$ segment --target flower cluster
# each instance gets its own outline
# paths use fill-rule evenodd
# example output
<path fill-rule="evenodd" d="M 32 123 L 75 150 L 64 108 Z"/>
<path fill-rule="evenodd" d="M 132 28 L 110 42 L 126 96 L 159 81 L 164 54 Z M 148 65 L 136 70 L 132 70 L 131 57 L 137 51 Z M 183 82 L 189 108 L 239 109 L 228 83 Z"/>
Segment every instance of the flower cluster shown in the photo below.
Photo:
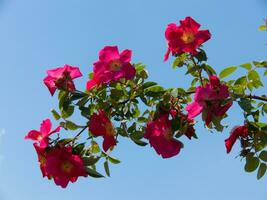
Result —
<path fill-rule="evenodd" d="M 59 127 L 53 131 L 51 131 L 51 122 L 49 119 L 45 119 L 41 125 L 40 132 L 35 130 L 30 131 L 25 137 L 25 139 L 31 139 L 40 143 L 34 143 L 34 147 L 37 153 L 39 162 L 40 163 L 40 167 L 43 177 L 48 177 L 48 179 L 53 179 L 56 185 L 60 185 L 62 188 L 66 188 L 69 182 L 76 182 L 79 176 L 88 176 L 85 170 L 83 161 L 80 155 L 73 154 L 73 148 L 70 146 L 61 145 L 57 145 L 53 147 L 48 145 L 50 140 L 49 136 L 54 133 L 59 131 Z"/>
<path fill-rule="evenodd" d="M 43 81 L 52 96 L 58 89 L 59 111 L 51 110 L 56 120 L 62 120 L 54 130 L 50 119 L 46 119 L 41 123 L 40 130 L 32 130 L 24 137 L 33 141 L 43 177 L 54 180 L 56 185 L 66 188 L 69 182 L 76 182 L 79 177 L 104 177 L 96 170 L 96 164 L 101 158 L 105 159 L 103 163 L 106 174 L 110 174 L 108 163 L 117 164 L 121 162 L 110 155 L 117 146 L 120 136 L 128 138 L 140 146 L 150 145 L 162 158 L 170 158 L 179 154 L 184 145 L 181 141 L 185 138 L 190 140 L 197 137 L 195 131 L 195 119 L 200 113 L 208 130 L 214 128 L 218 131 L 222 131 L 224 127 L 220 121 L 225 118 L 230 107 L 237 101 L 244 112 L 245 121 L 244 125 L 234 127 L 225 142 L 226 151 L 229 153 L 236 141 L 240 138 L 242 147 L 250 157 L 246 157 L 247 163 L 252 160 L 246 168 L 251 172 L 259 162 L 256 157 L 259 151 L 266 147 L 267 124 L 259 122 L 259 111 L 255 111 L 252 106 L 251 100 L 253 96 L 244 94 L 246 89 L 257 88 L 262 84 L 256 72 L 247 65 L 242 67 L 248 69 L 249 74 L 234 81 L 225 82 L 221 80 L 228 73 L 235 71 L 235 67 L 222 71 L 218 77 L 214 69 L 206 63 L 206 55 L 201 45 L 212 37 L 209 30 L 199 30 L 200 24 L 190 17 L 180 21 L 180 25 L 169 24 L 165 31 L 168 47 L 164 60 L 166 61 L 171 53 L 180 63 L 176 66 L 186 66 L 188 70 L 186 75 L 191 74 L 194 78 L 189 89 L 177 88 L 165 89 L 154 82 L 147 81 L 148 75 L 143 64 L 131 64 L 132 50 L 126 49 L 120 52 L 117 46 L 105 46 L 99 53 L 99 58 L 93 65 L 93 71 L 89 76 L 86 86 L 82 91 L 77 90 L 73 80 L 82 76 L 80 68 L 68 65 L 49 70 Z M 70 120 L 76 108 L 84 119 L 84 125 L 78 125 Z M 70 131 L 81 130 L 73 137 L 65 137 L 59 133 L 61 128 Z M 262 112 L 267 112 L 267 104 L 262 103 L 257 105 L 262 108 Z M 267 162 L 267 151 L 258 156 Z M 255 62 L 254 65 L 266 67 L 266 62 Z M 267 101 L 265 96 L 254 98 Z M 255 122 L 249 122 L 251 115 Z M 102 148 L 97 144 L 102 141 Z M 193 103 L 191 97 L 194 93 Z M 139 104 L 143 104 L 140 110 Z M 81 134 L 86 131 L 86 135 Z M 199 81 L 200 85 L 196 86 Z"/>

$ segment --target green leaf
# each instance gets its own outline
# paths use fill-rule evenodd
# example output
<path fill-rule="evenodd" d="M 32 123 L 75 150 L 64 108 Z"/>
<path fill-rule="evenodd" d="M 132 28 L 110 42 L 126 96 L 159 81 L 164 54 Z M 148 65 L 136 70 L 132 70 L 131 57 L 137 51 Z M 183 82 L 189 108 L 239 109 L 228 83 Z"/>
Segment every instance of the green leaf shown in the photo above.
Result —
<path fill-rule="evenodd" d="M 264 73 L 264 77 L 265 76 L 267 75 L 267 68 Z"/>
<path fill-rule="evenodd" d="M 178 56 L 177 56 L 172 65 L 173 68 L 180 67 L 182 67 L 185 63 L 185 62 L 187 59 L 187 54 L 182 54 Z"/>
<path fill-rule="evenodd" d="M 247 80 L 246 76 L 243 76 L 239 78 L 235 81 L 234 85 L 242 85 L 240 86 L 246 87 L 247 81 Z"/>
<path fill-rule="evenodd" d="M 251 101 L 247 99 L 241 98 L 240 101 L 238 101 L 239 106 L 246 112 L 249 113 L 251 113 L 251 111 L 253 108 L 252 104 L 251 106 Z"/>
<path fill-rule="evenodd" d="M 80 99 L 84 97 L 87 97 L 87 94 L 82 92 L 76 92 L 72 94 L 70 98 L 71 101 L 74 101 Z"/>
<path fill-rule="evenodd" d="M 260 159 L 266 162 L 267 162 L 267 151 L 262 151 L 259 156 Z"/>
<path fill-rule="evenodd" d="M 153 86 L 157 85 L 157 83 L 155 82 L 145 82 L 143 85 L 143 89 L 146 89 Z"/>
<path fill-rule="evenodd" d="M 66 120 L 66 124 L 65 125 L 67 129 L 72 130 L 76 130 L 81 127 L 77 125 L 74 123 L 74 122 Z"/>
<path fill-rule="evenodd" d="M 147 96 L 154 97 L 158 97 L 162 96 L 162 95 L 164 92 L 164 88 L 160 86 L 153 86 L 151 87 L 150 87 L 146 89 L 145 88 L 145 93 Z"/>
<path fill-rule="evenodd" d="M 124 137 L 128 137 L 128 134 L 126 130 L 122 127 L 120 127 L 116 128 L 117 131 L 116 132 L 120 135 Z"/>
<path fill-rule="evenodd" d="M 248 70 L 251 70 L 252 68 L 252 64 L 250 63 L 246 63 L 239 66 L 246 69 Z"/>
<path fill-rule="evenodd" d="M 85 145 L 85 143 L 81 143 L 81 144 L 76 145 L 73 150 L 74 153 L 77 154 L 81 154 L 84 149 Z"/>
<path fill-rule="evenodd" d="M 140 117 L 136 120 L 140 123 L 144 123 L 148 122 L 149 119 L 145 117 Z"/>
<path fill-rule="evenodd" d="M 109 167 L 107 159 L 104 163 L 104 168 L 107 175 L 108 176 L 110 177 L 110 172 Z"/>
<path fill-rule="evenodd" d="M 134 64 L 134 66 L 135 67 L 137 72 L 140 72 L 144 70 L 145 69 L 145 65 L 142 63 L 138 63 Z"/>
<path fill-rule="evenodd" d="M 139 140 L 143 138 L 144 134 L 142 131 L 137 131 L 133 132 L 131 135 L 130 133 L 130 137 L 134 140 Z"/>
<path fill-rule="evenodd" d="M 251 156 L 247 156 L 246 158 L 245 171 L 248 172 L 252 172 L 256 170 L 259 165 L 259 159 L 256 157 Z"/>
<path fill-rule="evenodd" d="M 61 117 L 57 111 L 53 109 L 51 111 L 53 115 L 53 117 L 56 119 L 54 120 L 59 120 Z"/>
<path fill-rule="evenodd" d="M 148 88 L 147 87 L 146 92 L 160 92 L 164 91 L 164 88 L 160 86 L 153 86 Z"/>
<path fill-rule="evenodd" d="M 237 67 L 235 66 L 231 66 L 233 67 L 229 67 L 222 70 L 219 75 L 220 78 L 224 78 L 228 76 L 234 72 L 236 71 Z"/>
<path fill-rule="evenodd" d="M 263 86 L 262 82 L 261 82 L 259 74 L 254 70 L 250 71 L 248 74 L 248 78 L 250 82 L 255 88 L 257 88 L 261 86 Z"/>
<path fill-rule="evenodd" d="M 95 154 L 100 152 L 100 148 L 98 144 L 94 141 L 93 142 L 92 140 L 90 149 L 92 153 L 96 153 Z"/>
<path fill-rule="evenodd" d="M 206 61 L 207 61 L 207 56 L 204 50 L 200 49 L 199 53 L 195 56 L 198 60 L 199 62 Z"/>
<path fill-rule="evenodd" d="M 253 61 L 253 63 L 256 67 L 260 67 L 267 68 L 267 61 Z"/>
<path fill-rule="evenodd" d="M 89 98 L 87 97 L 83 97 L 82 99 L 77 102 L 77 105 L 80 107 L 84 106 L 89 100 Z"/>
<path fill-rule="evenodd" d="M 93 78 L 94 73 L 92 72 L 88 74 L 88 78 L 90 79 L 94 79 Z"/>
<path fill-rule="evenodd" d="M 85 167 L 85 169 L 88 175 L 95 178 L 103 178 L 104 176 L 95 170 L 89 167 Z"/>
<path fill-rule="evenodd" d="M 119 164 L 121 161 L 113 157 L 110 157 L 109 155 L 108 159 L 111 163 L 115 164 Z"/>
<path fill-rule="evenodd" d="M 267 103 L 263 105 L 265 106 L 262 107 L 262 109 L 266 114 L 267 112 Z"/>
<path fill-rule="evenodd" d="M 216 71 L 210 66 L 206 64 L 202 64 L 201 67 L 202 68 L 208 73 L 208 75 L 212 76 L 210 75 L 216 75 Z"/>
<path fill-rule="evenodd" d="M 92 156 L 88 156 L 90 157 L 83 157 L 84 165 L 87 166 L 93 165 L 97 163 L 99 161 L 100 157 Z"/>
<path fill-rule="evenodd" d="M 61 116 L 65 119 L 69 117 L 73 114 L 74 110 L 74 106 L 68 106 L 67 110 L 63 110 L 62 108 L 61 112 Z"/>
<path fill-rule="evenodd" d="M 136 140 L 132 139 L 132 141 L 136 144 L 140 146 L 145 146 L 149 143 L 139 140 Z"/>
<path fill-rule="evenodd" d="M 267 30 L 267 27 L 265 25 L 261 25 L 261 27 L 260 25 L 258 29 L 261 31 L 263 31 Z"/>
<path fill-rule="evenodd" d="M 190 74 L 194 76 L 195 75 L 198 76 L 195 74 L 199 74 L 197 73 L 199 69 L 199 66 L 192 66 L 188 65 L 187 67 L 188 69 L 186 73 L 187 74 L 185 75 Z"/>
<path fill-rule="evenodd" d="M 61 100 L 62 98 L 66 98 L 67 94 L 67 92 L 62 90 L 60 90 L 60 92 L 58 94 L 58 100 Z"/>
<path fill-rule="evenodd" d="M 263 177 L 266 171 L 267 166 L 266 165 L 265 163 L 261 163 L 259 169 L 258 168 L 257 178 L 258 180 Z"/>

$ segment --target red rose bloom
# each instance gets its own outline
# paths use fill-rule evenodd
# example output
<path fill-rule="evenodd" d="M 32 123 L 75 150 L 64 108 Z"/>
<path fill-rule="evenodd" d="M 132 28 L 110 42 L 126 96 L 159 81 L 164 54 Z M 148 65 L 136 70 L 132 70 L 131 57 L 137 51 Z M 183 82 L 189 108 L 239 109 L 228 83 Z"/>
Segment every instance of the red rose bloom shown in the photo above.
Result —
<path fill-rule="evenodd" d="M 229 138 L 225 140 L 225 146 L 228 154 L 231 150 L 236 141 L 239 137 L 244 138 L 248 136 L 248 128 L 244 125 L 242 126 L 238 126 L 234 127 L 231 131 L 230 136 Z"/>
<path fill-rule="evenodd" d="M 91 88 L 101 84 L 107 84 L 111 82 L 112 81 L 116 81 L 122 78 L 129 80 L 134 78 L 136 72 L 134 67 L 130 63 L 132 51 L 127 49 L 120 53 L 119 54 L 118 47 L 116 46 L 105 46 L 99 53 L 99 61 L 98 61 L 94 63 L 93 74 L 93 79 L 88 81 L 87 84 L 87 90 L 89 91 Z"/>
<path fill-rule="evenodd" d="M 60 131 L 60 126 L 59 126 L 55 129 L 52 131 L 51 132 L 52 125 L 50 119 L 47 119 L 43 121 L 40 127 L 40 131 L 35 130 L 31 130 L 25 137 L 24 139 L 30 139 L 36 141 L 38 141 L 40 143 L 40 147 L 42 148 L 46 148 L 48 146 L 49 142 L 49 136 L 54 133 Z"/>
<path fill-rule="evenodd" d="M 164 62 L 168 59 L 170 52 L 174 55 L 183 53 L 187 53 L 196 54 L 197 52 L 197 48 L 199 48 L 201 44 L 205 42 L 210 39 L 211 35 L 209 31 L 210 30 L 199 30 L 200 26 L 195 20 L 190 17 L 186 17 L 185 19 L 180 21 L 180 25 L 178 27 L 177 25 L 173 23 L 169 24 L 165 32 L 165 36 L 167 40 L 168 46 L 168 48 L 164 58 Z"/>
<path fill-rule="evenodd" d="M 89 129 L 94 136 L 102 136 L 104 139 L 103 143 L 103 147 L 104 151 L 106 151 L 116 145 L 115 132 L 115 130 L 110 120 L 107 116 L 104 110 L 100 110 L 98 114 L 94 112 L 90 119 L 89 125 Z"/>
<path fill-rule="evenodd" d="M 171 125 L 171 121 L 168 118 L 169 114 L 163 114 L 153 121 L 152 121 L 147 124 L 146 132 L 144 136 L 145 138 L 149 140 L 151 146 L 156 150 L 157 154 L 161 155 L 163 159 L 164 158 L 169 158 L 174 156 L 178 154 L 183 146 L 183 144 L 179 141 L 173 138 L 173 133 Z"/>
<path fill-rule="evenodd" d="M 47 72 L 47 77 L 45 77 L 43 81 L 44 83 L 48 88 L 52 96 L 55 93 L 56 89 L 64 90 L 67 91 L 72 92 L 75 90 L 75 86 L 73 82 L 73 79 L 77 78 L 82 76 L 82 75 L 78 67 L 73 67 L 67 64 L 63 66 L 65 67 L 60 67 L 55 69 L 49 70 Z"/>
<path fill-rule="evenodd" d="M 82 159 L 79 155 L 76 155 L 72 154 L 72 147 L 59 147 L 61 148 L 55 147 L 57 148 L 53 149 L 47 153 L 46 158 L 45 166 L 44 167 L 46 175 L 53 178 L 56 185 L 60 185 L 62 188 L 66 188 L 69 182 L 76 182 L 79 176 L 82 176 L 87 177 L 87 174 L 84 167 L 84 163 Z"/>
<path fill-rule="evenodd" d="M 214 117 L 222 117 L 232 105 L 232 102 L 229 102 L 223 105 L 223 102 L 229 97 L 229 93 L 228 88 L 226 85 L 220 83 L 219 77 L 215 76 L 210 76 L 209 79 L 210 79 L 210 83 L 208 83 L 203 87 L 200 86 L 196 88 L 196 90 L 194 98 L 194 102 L 190 104 L 185 108 L 188 112 L 188 119 L 192 119 L 198 115 L 202 112 L 206 113 L 205 114 L 204 119 L 206 123 L 207 127 L 209 125 L 213 118 Z"/>

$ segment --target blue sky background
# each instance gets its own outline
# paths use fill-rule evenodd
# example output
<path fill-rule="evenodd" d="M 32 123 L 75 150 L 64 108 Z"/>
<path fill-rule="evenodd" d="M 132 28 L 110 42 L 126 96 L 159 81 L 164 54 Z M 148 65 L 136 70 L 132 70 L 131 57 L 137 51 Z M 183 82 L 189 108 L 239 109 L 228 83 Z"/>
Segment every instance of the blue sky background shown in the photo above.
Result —
<path fill-rule="evenodd" d="M 0 106 L 0 128 L 1 132 L 0 145 L 0 200 L 32 200 L 62 199 L 66 200 L 79 199 L 96 199 L 100 200 L 113 199 L 122 200 L 151 199 L 155 200 L 164 199 L 234 200 L 238 199 L 247 200 L 252 199 L 263 200 L 267 198 L 267 181 L 266 177 L 259 181 L 256 180 L 256 174 L 248 174 L 243 171 L 243 163 L 234 157 L 238 154 L 238 144 L 230 155 L 225 154 L 224 139 L 228 137 L 229 130 L 219 134 L 212 134 L 205 130 L 201 122 L 197 127 L 199 140 L 185 141 L 185 147 L 178 157 L 166 160 L 161 159 L 150 147 L 141 148 L 127 141 L 122 140 L 113 155 L 121 159 L 122 164 L 111 167 L 112 177 L 106 179 L 80 178 L 76 184 L 70 184 L 68 188 L 64 190 L 59 187 L 55 186 L 53 182 L 42 178 L 37 162 L 37 158 L 31 143 L 23 140 L 24 135 L 31 129 L 38 129 L 41 121 L 48 117 L 52 118 L 49 110 L 56 106 L 56 98 L 51 98 L 49 93 L 42 83 L 43 78 L 47 69 L 67 63 L 81 67 L 84 77 L 76 81 L 77 87 L 82 90 L 85 86 L 87 73 L 92 70 L 92 63 L 97 60 L 98 52 L 104 45 L 118 45 L 122 49 L 128 48 L 133 50 L 133 62 L 141 61 L 147 64 L 151 80 L 155 80 L 166 87 L 185 86 L 189 84 L 185 78 L 183 70 L 173 71 L 170 66 L 172 58 L 168 63 L 163 63 L 163 56 L 166 50 L 166 43 L 164 37 L 164 31 L 168 23 L 177 21 L 187 16 L 191 16 L 212 32 L 212 39 L 204 45 L 209 57 L 209 63 L 219 71 L 225 66 L 241 64 L 253 60 L 267 59 L 267 33 L 257 31 L 258 27 L 267 16 L 267 0 L 223 0 L 189 0 L 183 1 L 175 0 L 155 1 L 132 0 L 134 1 L 120 0 L 107 1 L 101 0 L 48 0 L 44 1 L 30 0 L 1 0 L 0 5 L 0 67 L 1 71 L 0 86 L 1 91 Z M 235 107 L 228 113 L 231 117 L 227 120 L 232 126 L 243 122 L 239 108 Z"/>

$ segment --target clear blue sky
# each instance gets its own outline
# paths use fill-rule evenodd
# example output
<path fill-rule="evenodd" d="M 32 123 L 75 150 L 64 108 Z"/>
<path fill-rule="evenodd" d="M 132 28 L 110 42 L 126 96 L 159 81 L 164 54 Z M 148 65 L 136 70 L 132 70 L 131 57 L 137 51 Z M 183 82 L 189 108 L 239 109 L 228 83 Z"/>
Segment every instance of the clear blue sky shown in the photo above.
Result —
<path fill-rule="evenodd" d="M 225 154 L 224 140 L 229 134 L 228 130 L 221 134 L 210 134 L 201 123 L 197 126 L 199 140 L 185 141 L 185 147 L 178 157 L 163 161 L 150 147 L 141 148 L 127 141 L 122 141 L 114 153 L 123 162 L 119 165 L 111 167 L 112 177 L 106 179 L 80 178 L 76 184 L 70 184 L 68 188 L 64 190 L 59 187 L 55 186 L 53 182 L 42 178 L 37 162 L 37 158 L 31 143 L 23 140 L 24 135 L 31 129 L 38 129 L 41 121 L 48 117 L 52 118 L 49 110 L 56 106 L 56 98 L 51 98 L 49 93 L 42 83 L 43 78 L 47 69 L 67 63 L 81 67 L 84 77 L 76 82 L 80 89 L 85 87 L 87 74 L 92 68 L 92 64 L 97 58 L 98 51 L 105 45 L 118 45 L 121 49 L 128 48 L 133 50 L 133 62 L 141 61 L 147 64 L 151 80 L 155 80 L 167 87 L 183 86 L 187 85 L 183 70 L 173 71 L 170 66 L 171 62 L 163 63 L 163 56 L 166 50 L 166 43 L 164 37 L 164 31 L 168 23 L 175 22 L 187 16 L 191 16 L 212 32 L 212 39 L 204 45 L 209 57 L 209 63 L 219 71 L 226 66 L 240 64 L 253 60 L 267 59 L 267 34 L 256 30 L 267 16 L 267 0 L 185 0 L 153 0 L 112 0 L 47 0 L 43 1 L 31 0 L 1 0 L 0 5 L 0 67 L 1 71 L 0 86 L 1 90 L 0 107 L 0 130 L 5 130 L 5 134 L 0 139 L 0 200 L 33 200 L 62 199 L 66 200 L 81 199 L 93 199 L 104 200 L 108 199 L 125 200 L 149 199 L 158 200 L 162 199 L 203 200 L 248 200 L 252 199 L 263 200 L 267 199 L 267 177 L 257 182 L 255 174 L 248 174 L 243 171 L 243 163 L 234 157 L 238 154 L 238 144 L 230 155 Z M 242 120 L 239 110 L 235 108 L 229 112 L 231 125 L 239 124 Z"/>

